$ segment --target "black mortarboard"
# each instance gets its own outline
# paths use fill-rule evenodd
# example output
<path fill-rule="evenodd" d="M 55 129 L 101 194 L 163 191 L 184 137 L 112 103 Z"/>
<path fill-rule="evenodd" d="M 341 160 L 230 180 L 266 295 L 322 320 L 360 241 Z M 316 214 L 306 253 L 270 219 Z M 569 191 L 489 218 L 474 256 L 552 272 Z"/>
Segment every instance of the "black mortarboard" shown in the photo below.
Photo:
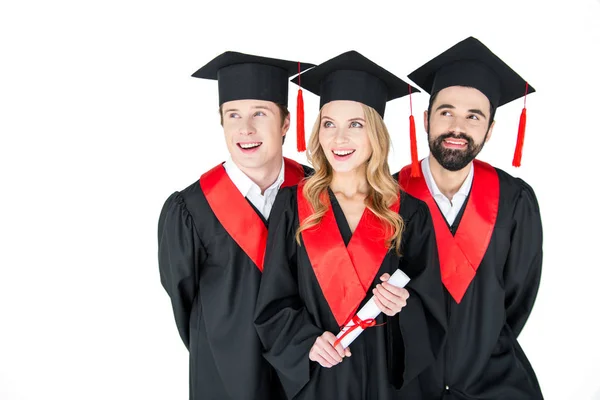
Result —
<path fill-rule="evenodd" d="M 291 81 L 320 97 L 320 108 L 331 101 L 340 100 L 348 100 L 360 102 L 376 110 L 383 119 L 386 102 L 420 91 L 359 53 L 355 51 L 348 51 L 320 64 L 314 68 L 299 75 Z M 410 128 L 411 146 L 411 156 L 415 165 L 418 161 L 416 149 L 416 132 L 411 102 Z"/>
<path fill-rule="evenodd" d="M 527 82 L 482 43 L 474 37 L 469 37 L 445 51 L 411 73 L 407 77 L 432 96 L 442 89 L 453 86 L 461 86 L 472 87 L 482 92 L 489 100 L 494 109 L 535 91 Z M 521 117 L 518 136 L 513 165 L 519 167 L 525 130 L 526 111 L 524 107 Z"/>
<path fill-rule="evenodd" d="M 218 56 L 195 72 L 192 76 L 198 78 L 218 80 L 219 98 L 219 106 L 228 101 L 248 99 L 264 100 L 287 106 L 288 102 L 288 90 L 290 77 L 314 66 L 314 64 L 302 63 L 245 54 L 237 52 L 228 51 Z"/>
<path fill-rule="evenodd" d="M 476 88 L 489 98 L 491 105 L 496 108 L 525 95 L 526 86 L 528 86 L 527 93 L 536 92 L 532 86 L 526 85 L 526 81 L 522 78 L 503 61 L 478 40 L 473 37 L 469 37 L 450 48 L 408 75 L 409 79 L 416 83 L 422 89 L 432 95 L 447 87 L 454 86 L 464 86 Z"/>
<path fill-rule="evenodd" d="M 373 108 L 383 117 L 385 110 L 386 103 L 394 99 L 419 91 L 404 81 L 355 51 L 349 51 L 327 61 L 310 70 L 303 73 L 291 81 L 320 97 L 320 107 L 329 102 L 336 100 L 350 100 L 360 102 Z"/>

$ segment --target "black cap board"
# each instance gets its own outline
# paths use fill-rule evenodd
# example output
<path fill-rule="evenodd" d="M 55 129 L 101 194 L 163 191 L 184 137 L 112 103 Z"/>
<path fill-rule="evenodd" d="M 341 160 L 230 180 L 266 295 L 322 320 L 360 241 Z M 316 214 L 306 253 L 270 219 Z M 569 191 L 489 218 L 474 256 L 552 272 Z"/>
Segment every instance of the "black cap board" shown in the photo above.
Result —
<path fill-rule="evenodd" d="M 411 73 L 407 77 L 431 96 L 443 89 L 452 86 L 463 86 L 472 87 L 479 90 L 489 99 L 492 106 L 496 108 L 523 96 L 527 94 L 535 92 L 534 88 L 482 43 L 474 37 L 469 37 L 440 54 Z"/>
<path fill-rule="evenodd" d="M 219 93 L 219 106 L 228 101 L 248 99 L 264 100 L 287 106 L 288 102 L 288 96 L 289 78 L 309 68 L 314 67 L 314 64 L 270 58 L 229 51 L 218 56 L 195 72 L 192 77 L 217 80 Z"/>
<path fill-rule="evenodd" d="M 334 100 L 348 100 L 360 102 L 373 108 L 383 117 L 387 102 L 400 97 L 407 95 L 411 92 L 419 92 L 419 90 L 355 51 L 348 51 L 333 58 L 295 77 L 292 81 L 308 91 L 320 96 L 320 107 Z"/>

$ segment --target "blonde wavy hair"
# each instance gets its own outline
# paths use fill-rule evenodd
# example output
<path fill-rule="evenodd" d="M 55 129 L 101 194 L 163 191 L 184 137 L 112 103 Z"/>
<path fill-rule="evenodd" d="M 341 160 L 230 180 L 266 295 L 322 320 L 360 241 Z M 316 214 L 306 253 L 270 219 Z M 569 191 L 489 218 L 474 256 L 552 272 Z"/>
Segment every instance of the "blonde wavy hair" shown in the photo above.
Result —
<path fill-rule="evenodd" d="M 399 184 L 391 175 L 387 161 L 390 148 L 390 138 L 389 133 L 381 117 L 373 108 L 362 104 L 366 122 L 365 126 L 372 148 L 372 156 L 367 160 L 366 171 L 366 177 L 369 187 L 365 203 L 366 207 L 385 224 L 387 233 L 386 244 L 389 248 L 394 247 L 397 254 L 400 254 L 401 239 L 404 228 L 404 222 L 398 213 L 393 211 L 389 207 L 398 199 L 399 189 Z M 296 240 L 300 245 L 300 235 L 302 231 L 309 229 L 319 224 L 328 209 L 327 190 L 332 181 L 333 171 L 319 142 L 319 133 L 321 125 L 322 109 L 315 123 L 312 132 L 307 148 L 307 157 L 314 169 L 314 174 L 304 182 L 303 194 L 312 207 L 314 213 L 301 222 L 296 234 Z"/>

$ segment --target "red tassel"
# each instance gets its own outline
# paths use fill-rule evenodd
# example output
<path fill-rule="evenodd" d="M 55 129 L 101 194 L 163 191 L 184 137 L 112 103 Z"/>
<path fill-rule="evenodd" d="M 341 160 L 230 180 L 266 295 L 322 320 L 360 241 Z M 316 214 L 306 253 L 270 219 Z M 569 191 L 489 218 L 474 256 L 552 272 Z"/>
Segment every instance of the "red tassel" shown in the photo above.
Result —
<path fill-rule="evenodd" d="M 526 108 L 524 107 L 521 114 L 520 119 L 516 146 L 513 160 L 512 165 L 515 167 L 520 167 L 521 163 L 522 153 L 523 146 L 526 126 Z"/>
<path fill-rule="evenodd" d="M 514 154 L 512 165 L 515 167 L 520 167 L 521 165 L 522 152 L 524 143 L 524 139 L 526 126 L 526 102 L 528 90 L 528 82 L 526 82 L 524 98 L 524 106 L 521 114 L 519 123 L 517 141 Z"/>
<path fill-rule="evenodd" d="M 420 177 L 421 173 L 419 165 L 417 145 L 416 138 L 416 132 L 415 121 L 413 115 L 410 115 L 409 120 L 410 139 L 411 161 L 411 177 Z"/>
<path fill-rule="evenodd" d="M 417 178 L 421 176 L 421 171 L 419 165 L 417 144 L 416 137 L 416 132 L 415 121 L 413 116 L 412 107 L 412 88 L 409 84 L 408 86 L 410 105 L 409 129 L 410 137 L 411 163 L 411 177 Z"/>
<path fill-rule="evenodd" d="M 297 101 L 297 151 L 302 152 L 306 150 L 305 134 L 304 119 L 304 105 L 302 91 L 301 89 L 298 90 Z"/>

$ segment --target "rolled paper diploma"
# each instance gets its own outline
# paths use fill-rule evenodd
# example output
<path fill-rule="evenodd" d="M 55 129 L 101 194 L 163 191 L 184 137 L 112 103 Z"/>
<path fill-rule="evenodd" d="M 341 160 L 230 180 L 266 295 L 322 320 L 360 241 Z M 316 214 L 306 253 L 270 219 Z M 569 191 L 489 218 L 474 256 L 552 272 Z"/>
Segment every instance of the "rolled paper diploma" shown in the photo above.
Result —
<path fill-rule="evenodd" d="M 334 344 L 334 348 L 338 343 L 342 343 L 343 348 L 347 348 L 365 329 L 375 325 L 375 318 L 382 312 L 377 306 L 372 296 L 369 300 L 347 324 L 341 330 L 336 337 L 338 338 Z M 411 279 L 403 272 L 399 268 L 391 276 L 387 282 L 397 287 L 405 287 Z"/>

